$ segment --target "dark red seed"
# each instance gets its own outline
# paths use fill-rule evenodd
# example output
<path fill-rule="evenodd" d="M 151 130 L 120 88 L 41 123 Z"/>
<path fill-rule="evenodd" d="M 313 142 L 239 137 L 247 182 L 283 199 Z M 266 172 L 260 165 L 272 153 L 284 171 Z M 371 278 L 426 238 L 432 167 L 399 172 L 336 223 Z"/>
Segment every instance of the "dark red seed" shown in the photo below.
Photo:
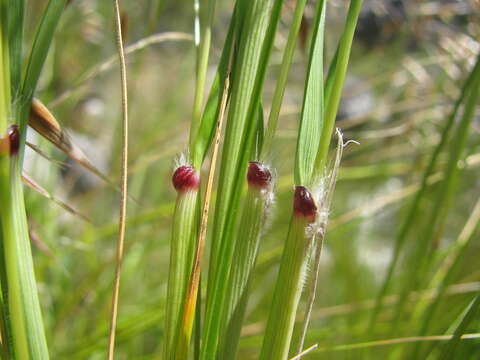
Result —
<path fill-rule="evenodd" d="M 270 185 L 272 177 L 270 170 L 262 164 L 258 162 L 249 162 L 247 177 L 248 183 L 250 186 L 254 186 L 263 189 L 267 188 Z"/>
<path fill-rule="evenodd" d="M 195 169 L 191 166 L 179 166 L 175 171 L 172 177 L 172 181 L 173 185 L 177 191 L 182 192 L 189 190 L 195 190 L 199 188 L 200 179 Z"/>
<path fill-rule="evenodd" d="M 315 219 L 317 208 L 314 200 L 311 194 L 305 187 L 301 186 L 296 186 L 294 196 L 294 212 L 296 216 L 302 216 L 306 218 L 312 223 Z"/>
<path fill-rule="evenodd" d="M 18 125 L 11 125 L 8 129 L 8 133 L 10 145 L 10 153 L 12 156 L 18 154 L 20 139 L 19 129 Z"/>

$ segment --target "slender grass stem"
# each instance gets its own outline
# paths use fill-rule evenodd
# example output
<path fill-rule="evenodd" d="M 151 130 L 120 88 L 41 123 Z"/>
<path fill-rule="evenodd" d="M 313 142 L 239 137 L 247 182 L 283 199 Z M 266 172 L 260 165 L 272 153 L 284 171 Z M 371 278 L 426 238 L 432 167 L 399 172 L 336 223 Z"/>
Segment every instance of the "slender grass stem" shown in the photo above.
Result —
<path fill-rule="evenodd" d="M 119 222 L 119 231 L 117 244 L 115 274 L 110 321 L 110 330 L 108 348 L 108 359 L 113 360 L 114 356 L 116 328 L 117 324 L 118 309 L 121 273 L 121 267 L 123 259 L 126 224 L 127 206 L 128 156 L 128 101 L 127 78 L 124 49 L 122 35 L 122 28 L 119 1 L 113 0 L 114 13 L 115 19 L 116 42 L 120 65 L 122 109 L 122 154 L 121 183 L 120 190 L 121 192 Z"/>
<path fill-rule="evenodd" d="M 260 157 L 260 161 L 264 162 L 269 154 L 277 128 L 278 120 L 285 91 L 289 72 L 291 67 L 292 61 L 300 27 L 302 21 L 304 9 L 306 4 L 306 0 L 297 0 L 292 23 L 290 26 L 287 43 L 283 56 L 279 74 L 272 101 L 267 127 Z"/>
<path fill-rule="evenodd" d="M 269 169 L 261 163 L 250 161 L 247 175 L 248 189 L 243 208 L 239 228 L 243 230 L 238 234 L 238 238 L 235 243 L 235 257 L 232 264 L 228 281 L 230 288 L 225 303 L 222 337 L 219 348 L 219 358 L 227 360 L 235 358 L 249 295 L 252 272 L 256 262 L 260 240 L 273 200 L 273 192 L 272 175 Z"/>
<path fill-rule="evenodd" d="M 214 18 L 215 10 L 216 0 L 206 0 L 206 17 L 202 20 L 199 14 L 203 12 L 203 1 L 201 6 L 199 0 L 194 0 L 194 4 L 196 12 L 196 21 L 200 21 L 201 34 L 199 33 L 200 29 L 195 29 L 196 34 L 197 58 L 196 74 L 195 93 L 193 109 L 193 117 L 191 125 L 190 144 L 190 149 L 191 153 L 195 144 L 197 133 L 200 126 L 200 122 L 202 114 L 202 108 L 205 84 L 208 67 L 208 63 L 211 40 L 212 27 Z"/>
<path fill-rule="evenodd" d="M 265 333 L 265 336 L 259 360 L 283 360 L 288 358 L 292 334 L 296 316 L 296 312 L 302 291 L 312 244 L 312 239 L 306 238 L 306 227 L 311 222 L 302 216 L 293 216 L 290 224 L 289 233 L 287 238 L 273 297 L 273 300 Z"/>
<path fill-rule="evenodd" d="M 321 136 L 318 150 L 315 162 L 315 168 L 317 172 L 323 172 L 327 161 L 327 156 L 334 127 L 346 74 L 355 30 L 362 5 L 362 0 L 351 0 L 347 16 L 345 28 L 338 47 L 338 54 L 336 58 L 331 92 L 327 89 L 325 90 L 327 102 L 325 104 L 325 110 L 324 129 Z"/>

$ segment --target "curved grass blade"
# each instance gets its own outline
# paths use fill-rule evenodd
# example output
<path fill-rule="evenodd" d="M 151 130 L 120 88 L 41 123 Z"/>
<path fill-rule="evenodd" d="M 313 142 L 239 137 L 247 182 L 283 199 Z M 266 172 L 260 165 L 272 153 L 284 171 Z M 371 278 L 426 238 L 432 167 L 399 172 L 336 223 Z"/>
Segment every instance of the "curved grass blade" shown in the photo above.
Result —
<path fill-rule="evenodd" d="M 31 102 L 36 88 L 39 77 L 49 50 L 53 37 L 55 31 L 60 19 L 61 14 L 65 7 L 67 0 L 50 0 L 45 11 L 40 24 L 36 32 L 35 38 L 29 59 L 21 91 L 21 100 L 17 114 L 17 123 L 20 127 L 20 136 L 21 134 L 19 153 L 19 161 L 21 165 L 23 164 L 24 152 L 28 119 L 30 111 Z"/>

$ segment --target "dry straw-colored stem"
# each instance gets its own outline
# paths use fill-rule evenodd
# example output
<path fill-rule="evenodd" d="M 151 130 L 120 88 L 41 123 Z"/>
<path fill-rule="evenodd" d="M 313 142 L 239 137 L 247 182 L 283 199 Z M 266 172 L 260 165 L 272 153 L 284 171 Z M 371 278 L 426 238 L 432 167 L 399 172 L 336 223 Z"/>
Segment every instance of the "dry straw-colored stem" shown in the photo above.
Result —
<path fill-rule="evenodd" d="M 183 313 L 182 325 L 183 333 L 180 342 L 188 342 L 180 345 L 187 346 L 190 337 L 196 305 L 200 276 L 200 270 L 201 260 L 204 253 L 209 211 L 211 197 L 217 160 L 222 128 L 228 96 L 229 84 L 229 75 L 227 74 L 224 85 L 223 93 L 220 108 L 219 118 L 217 124 L 213 147 L 213 151 L 209 171 L 200 227 L 197 248 L 190 280 L 187 291 L 187 296 Z"/>
<path fill-rule="evenodd" d="M 121 83 L 122 111 L 123 128 L 122 135 L 122 158 L 121 181 L 120 189 L 121 191 L 120 208 L 119 223 L 119 234 L 117 246 L 115 274 L 114 287 L 112 301 L 110 331 L 108 349 L 108 359 L 113 360 L 114 356 L 115 337 L 117 320 L 119 291 L 120 287 L 121 269 L 123 255 L 126 223 L 127 189 L 127 175 L 128 153 L 128 108 L 127 83 L 125 57 L 123 45 L 121 19 L 119 4 L 119 0 L 113 0 L 115 17 L 116 31 L 116 41 L 120 65 Z"/>

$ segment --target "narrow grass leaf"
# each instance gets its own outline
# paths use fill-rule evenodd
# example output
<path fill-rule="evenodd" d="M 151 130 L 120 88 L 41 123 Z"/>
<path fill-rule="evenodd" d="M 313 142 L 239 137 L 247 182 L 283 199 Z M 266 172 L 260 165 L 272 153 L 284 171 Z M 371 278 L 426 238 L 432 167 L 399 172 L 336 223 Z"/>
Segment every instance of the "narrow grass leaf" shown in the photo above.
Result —
<path fill-rule="evenodd" d="M 40 24 L 36 32 L 35 38 L 29 59 L 21 91 L 21 102 L 17 116 L 17 123 L 20 127 L 21 141 L 20 140 L 19 158 L 20 164 L 23 164 L 24 150 L 25 145 L 27 124 L 30 111 L 30 105 L 44 64 L 52 41 L 54 33 L 59 22 L 62 12 L 65 7 L 67 0 L 50 0 L 44 13 Z"/>
<path fill-rule="evenodd" d="M 467 331 L 467 330 L 470 325 L 476 318 L 480 305 L 480 292 L 471 302 L 464 313 L 460 322 L 455 330 L 453 335 L 442 352 L 441 360 L 454 359 L 456 358 L 456 350 L 460 345 L 460 341 Z"/>
<path fill-rule="evenodd" d="M 222 317 L 225 310 L 225 301 L 228 288 L 227 280 L 232 261 L 236 232 L 237 218 L 233 214 L 239 211 L 240 198 L 244 184 L 243 180 L 246 174 L 246 165 L 251 157 L 257 128 L 258 114 L 265 75 L 281 10 L 282 1 L 256 0 L 248 7 L 240 41 L 238 58 L 232 73 L 233 78 L 231 99 L 223 152 L 218 192 L 223 195 L 217 198 L 214 227 L 214 234 L 211 253 L 207 293 L 205 325 L 203 335 L 201 358 L 205 360 L 217 355 L 218 343 L 222 325 Z"/>
<path fill-rule="evenodd" d="M 353 39 L 355 31 L 362 5 L 362 0 L 351 0 L 346 20 L 345 27 L 338 45 L 337 55 L 334 58 L 334 62 L 330 68 L 332 74 L 327 77 L 327 85 L 325 91 L 325 102 L 324 127 L 321 135 L 319 147 L 317 153 L 314 167 L 316 172 L 322 174 L 326 165 L 328 152 L 329 149 L 342 92 L 348 66 Z M 331 76 L 331 89 L 330 89 L 328 80 Z"/>
<path fill-rule="evenodd" d="M 314 169 L 315 159 L 323 127 L 324 115 L 323 70 L 324 34 L 326 0 L 320 0 L 317 5 L 311 45 L 309 54 L 310 54 L 305 87 L 300 124 L 298 133 L 295 164 L 294 179 L 296 185 L 309 186 L 313 185 L 314 180 Z"/>
<path fill-rule="evenodd" d="M 277 128 L 278 120 L 285 91 L 287 81 L 293 58 L 295 48 L 306 2 L 308 0 L 297 0 L 292 21 L 289 32 L 286 46 L 284 52 L 280 69 L 272 101 L 264 143 L 259 159 L 263 162 L 268 158 Z"/>

